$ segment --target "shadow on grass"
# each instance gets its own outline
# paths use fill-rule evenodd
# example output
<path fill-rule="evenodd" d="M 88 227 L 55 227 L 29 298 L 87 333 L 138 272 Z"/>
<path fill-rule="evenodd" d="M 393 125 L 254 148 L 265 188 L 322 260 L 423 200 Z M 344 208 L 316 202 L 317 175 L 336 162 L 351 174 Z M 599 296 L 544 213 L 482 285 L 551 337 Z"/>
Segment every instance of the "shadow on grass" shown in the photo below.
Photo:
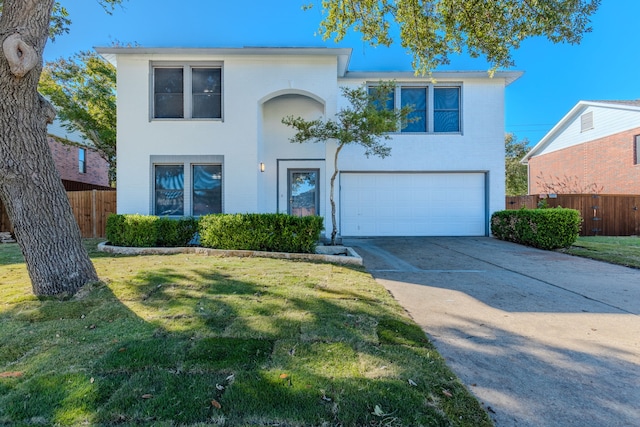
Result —
<path fill-rule="evenodd" d="M 276 265 L 276 271 L 265 270 L 260 280 L 241 279 L 242 274 L 228 274 L 200 267 L 183 271 L 168 267 L 143 269 L 126 282 L 88 287 L 70 301 L 44 300 L 23 301 L 0 308 L 0 372 L 10 373 L 0 377 L 0 425 L 40 424 L 77 425 L 186 425 L 200 423 L 235 425 L 416 425 L 489 425 L 488 417 L 448 369 L 418 326 L 407 320 L 383 289 L 360 291 L 333 286 L 323 275 L 287 278 L 287 261 L 264 261 L 265 265 Z M 282 280 L 292 280 L 290 287 L 277 284 Z"/>

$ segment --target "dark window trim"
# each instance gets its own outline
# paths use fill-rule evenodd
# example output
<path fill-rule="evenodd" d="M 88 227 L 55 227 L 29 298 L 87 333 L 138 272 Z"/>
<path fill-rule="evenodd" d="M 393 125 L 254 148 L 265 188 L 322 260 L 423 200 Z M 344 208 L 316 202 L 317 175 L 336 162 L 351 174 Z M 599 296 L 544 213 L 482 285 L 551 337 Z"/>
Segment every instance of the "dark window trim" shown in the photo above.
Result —
<path fill-rule="evenodd" d="M 223 155 L 151 155 L 149 169 L 149 211 L 155 216 L 155 165 L 183 165 L 185 177 L 184 188 L 184 199 L 183 216 L 192 214 L 193 210 L 193 197 L 192 165 L 221 165 L 221 212 L 225 213 L 225 167 Z"/>
<path fill-rule="evenodd" d="M 149 73 L 149 121 L 195 121 L 224 122 L 224 65 L 222 61 L 196 61 L 192 62 L 172 61 L 151 61 L 149 64 L 150 68 Z M 183 68 L 183 91 L 184 117 L 178 118 L 155 118 L 155 68 Z M 191 71 L 195 68 L 220 68 L 220 117 L 214 118 L 197 118 L 192 117 L 193 111 L 192 75 Z"/>

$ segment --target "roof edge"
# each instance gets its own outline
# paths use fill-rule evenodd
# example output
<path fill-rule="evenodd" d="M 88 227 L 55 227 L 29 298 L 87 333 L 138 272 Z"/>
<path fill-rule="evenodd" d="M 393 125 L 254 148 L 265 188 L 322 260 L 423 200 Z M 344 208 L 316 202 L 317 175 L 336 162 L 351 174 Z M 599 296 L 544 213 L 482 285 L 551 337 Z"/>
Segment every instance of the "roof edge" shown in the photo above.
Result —
<path fill-rule="evenodd" d="M 492 77 L 488 71 L 475 70 L 459 71 L 453 71 L 435 71 L 430 74 L 422 75 L 418 73 L 411 71 L 348 71 L 344 78 L 350 79 L 358 79 L 377 78 L 381 77 L 384 79 L 413 79 L 418 78 L 438 80 L 439 79 L 459 79 L 480 78 L 484 79 L 497 78 L 501 78 L 505 79 L 505 86 L 509 85 L 521 77 L 525 71 L 495 71 Z"/>
<path fill-rule="evenodd" d="M 148 55 L 169 54 L 173 55 L 177 54 L 196 55 L 276 55 L 280 54 L 289 55 L 306 55 L 310 54 L 320 56 L 337 56 L 342 75 L 345 73 L 352 53 L 352 48 L 306 47 L 254 47 L 250 46 L 244 47 L 147 47 L 134 46 L 130 47 L 104 47 L 98 46 L 93 49 L 104 58 L 116 66 L 117 62 L 117 55 Z"/>

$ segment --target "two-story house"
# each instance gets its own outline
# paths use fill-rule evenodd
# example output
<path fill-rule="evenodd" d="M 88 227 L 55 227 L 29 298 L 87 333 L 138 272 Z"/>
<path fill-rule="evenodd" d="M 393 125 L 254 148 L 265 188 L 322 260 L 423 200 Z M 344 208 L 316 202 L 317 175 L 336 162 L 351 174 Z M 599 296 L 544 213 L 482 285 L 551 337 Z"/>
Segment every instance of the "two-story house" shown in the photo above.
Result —
<path fill-rule="evenodd" d="M 335 198 L 340 236 L 487 236 L 490 213 L 504 208 L 504 88 L 519 77 L 521 72 L 497 72 L 491 79 L 486 72 L 434 72 L 433 78 L 416 76 L 411 72 L 351 72 L 348 67 L 352 50 L 341 48 L 174 48 L 104 47 L 96 50 L 117 66 L 118 116 L 118 212 L 176 216 L 214 213 L 281 212 L 297 215 L 314 214 L 324 216 L 326 229 L 331 231 L 329 186 L 336 146 L 334 142 L 298 144 L 288 142 L 294 131 L 281 123 L 283 117 L 291 115 L 307 118 L 333 117 L 345 103 L 338 88 L 342 86 L 374 85 L 381 80 L 396 80 L 397 87 L 392 99 L 395 106 L 412 105 L 417 119 L 386 142 L 392 147 L 390 158 L 364 157 L 361 147 L 346 147 L 340 154 Z"/>

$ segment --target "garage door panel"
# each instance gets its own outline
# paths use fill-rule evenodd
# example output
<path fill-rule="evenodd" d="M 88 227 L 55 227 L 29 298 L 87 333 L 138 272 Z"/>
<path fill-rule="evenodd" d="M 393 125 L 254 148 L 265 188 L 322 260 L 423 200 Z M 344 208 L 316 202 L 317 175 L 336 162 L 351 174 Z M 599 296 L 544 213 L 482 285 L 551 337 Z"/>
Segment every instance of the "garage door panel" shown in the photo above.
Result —
<path fill-rule="evenodd" d="M 486 227 L 485 188 L 485 177 L 483 173 L 343 173 L 340 178 L 340 210 L 341 232 L 342 236 L 439 236 L 484 235 Z"/>

